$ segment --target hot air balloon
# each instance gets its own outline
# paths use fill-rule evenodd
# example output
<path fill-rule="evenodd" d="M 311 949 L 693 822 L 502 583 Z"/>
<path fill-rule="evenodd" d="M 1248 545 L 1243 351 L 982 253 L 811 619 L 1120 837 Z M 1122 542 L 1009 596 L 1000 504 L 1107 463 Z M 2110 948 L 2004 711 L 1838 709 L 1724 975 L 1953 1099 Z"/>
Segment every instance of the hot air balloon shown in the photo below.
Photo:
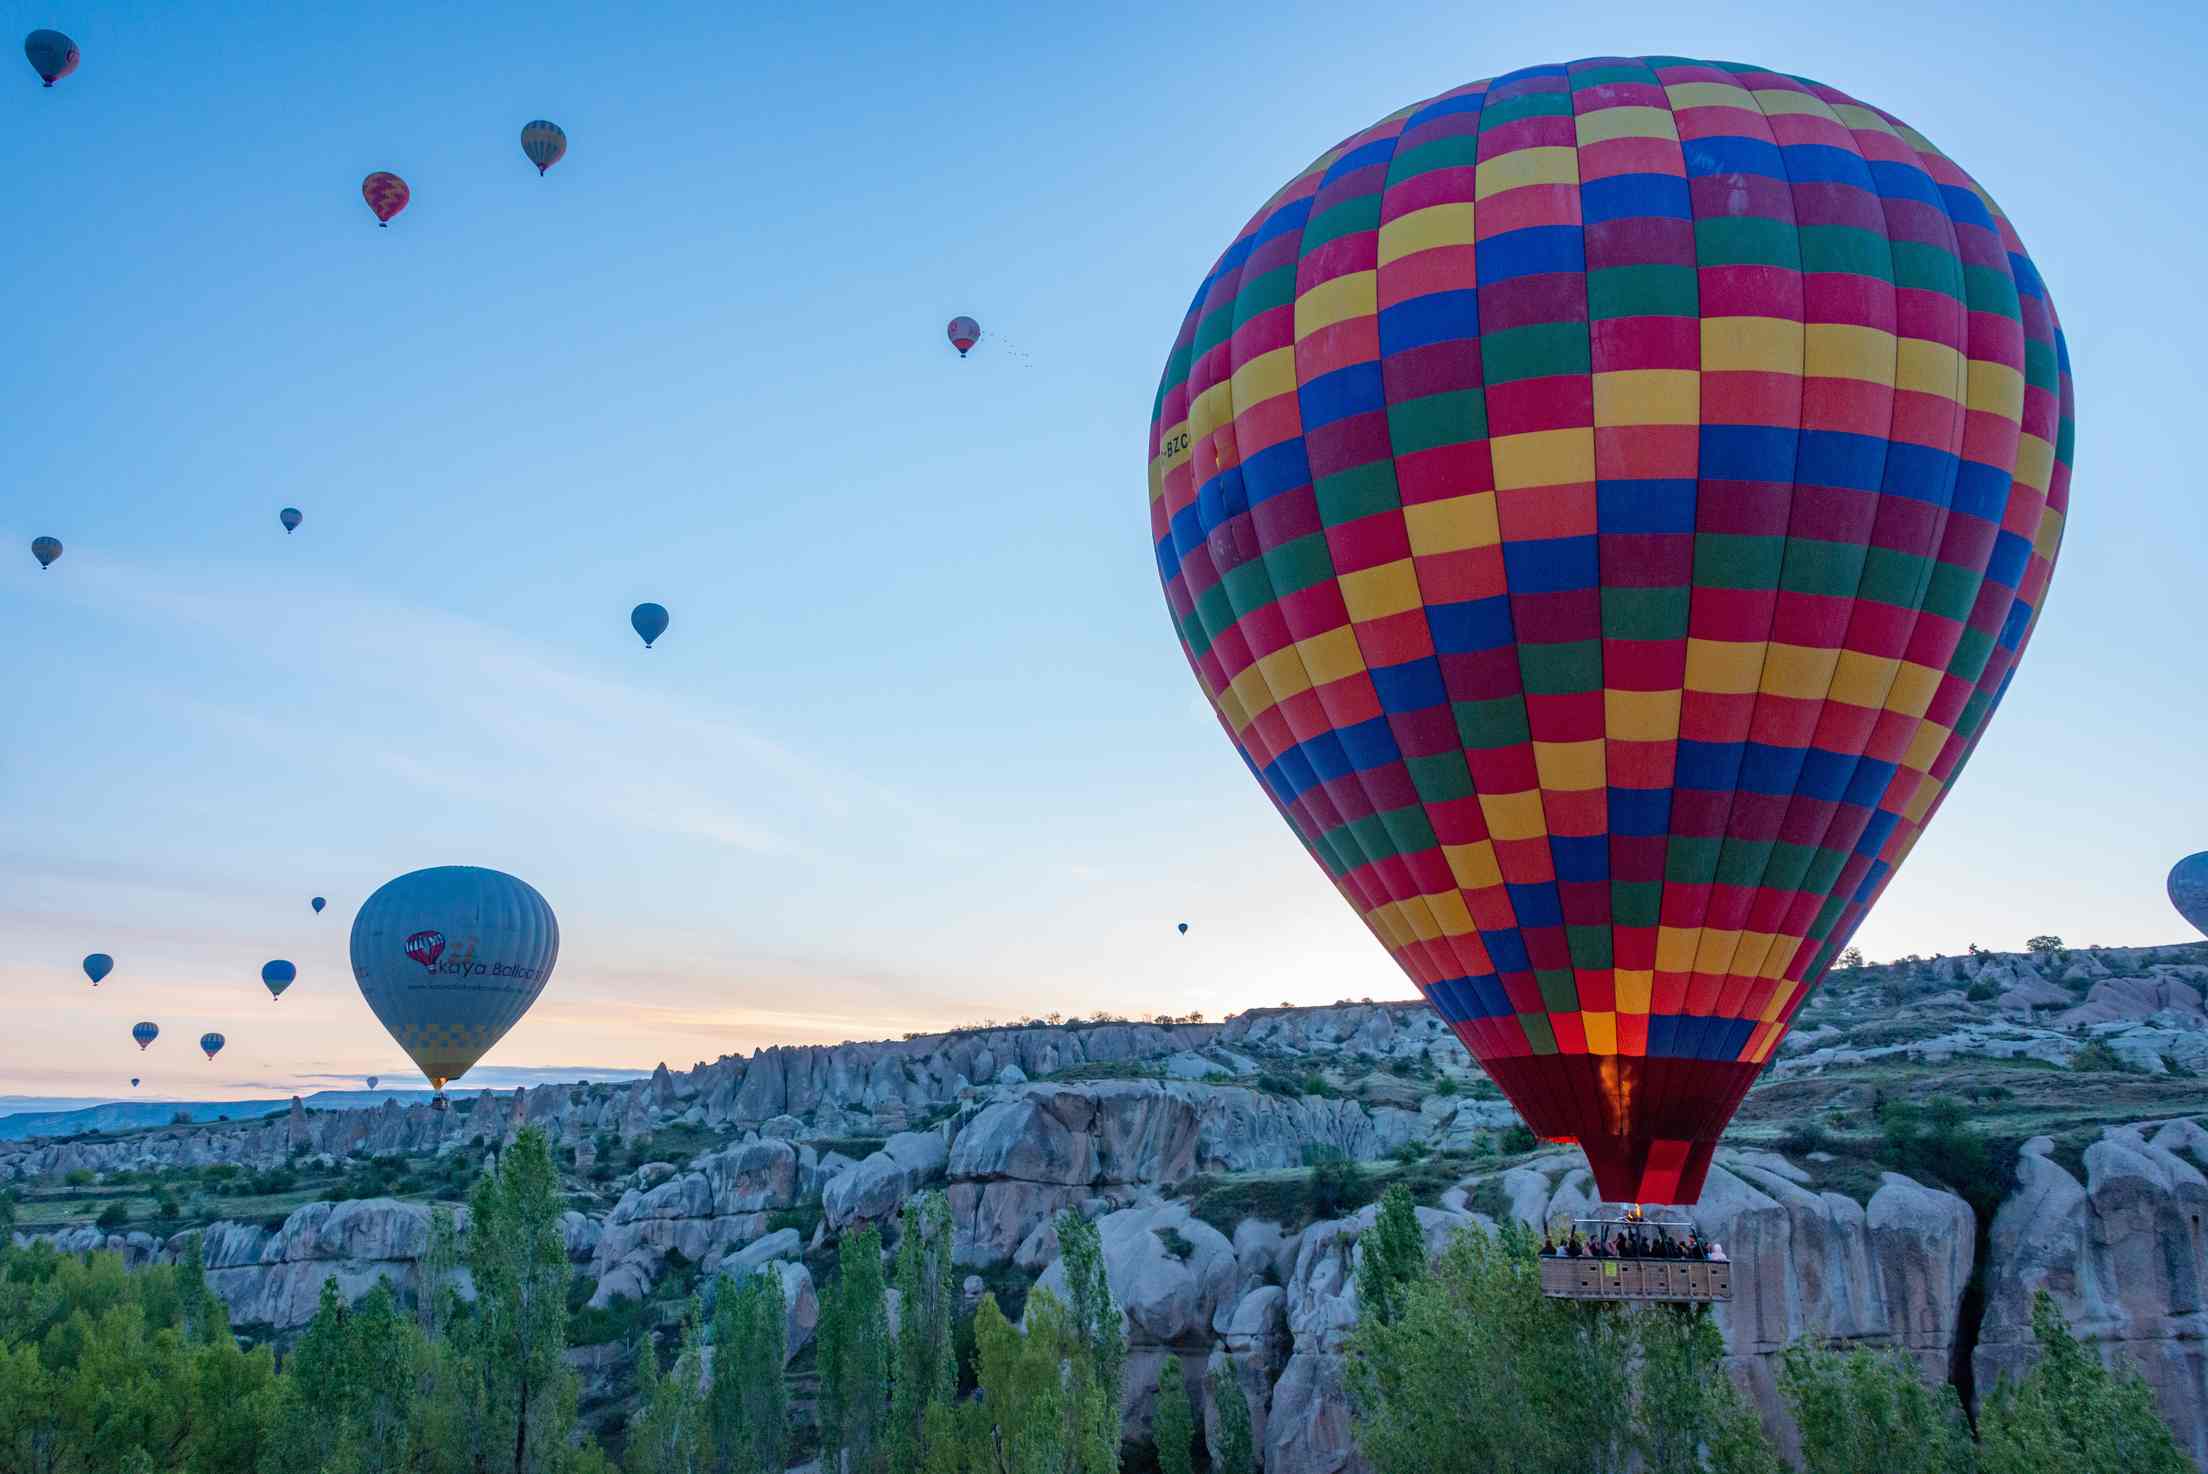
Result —
<path fill-rule="evenodd" d="M 210 1061 L 222 1050 L 226 1041 L 222 1034 L 215 1032 L 207 1032 L 200 1037 L 199 1046 Z"/>
<path fill-rule="evenodd" d="M 2208 935 L 2208 851 L 2187 856 L 2173 867 L 2167 879 L 2167 893 L 2173 905 L 2182 916 L 2197 929 Z"/>
<path fill-rule="evenodd" d="M 389 221 L 406 208 L 410 200 L 410 191 L 404 180 L 395 174 L 385 171 L 377 171 L 366 176 L 361 187 L 362 194 L 381 226 L 387 227 Z"/>
<path fill-rule="evenodd" d="M 30 31 L 24 42 L 25 54 L 46 87 L 51 88 L 55 82 L 72 74 L 81 62 L 81 54 L 76 44 L 65 34 L 48 29 Z"/>
<path fill-rule="evenodd" d="M 380 1077 L 376 1076 L 370 1076 L 365 1078 L 365 1084 L 368 1089 L 373 1090 L 377 1088 Z"/>
<path fill-rule="evenodd" d="M 1185 935 L 1189 929 L 1189 925 L 1185 921 L 1178 924 L 1178 930 L 1179 934 Z"/>
<path fill-rule="evenodd" d="M 965 357 L 981 336 L 981 328 L 976 320 L 968 316 L 959 316 L 951 319 L 946 328 L 947 337 L 961 358 Z"/>
<path fill-rule="evenodd" d="M 2074 394 L 2049 293 L 2008 221 L 1967 174 L 1893 116 L 1786 73 L 1665 57 L 1533 67 L 1415 104 L 1332 148 L 1260 210 L 1198 290 L 1163 373 L 1149 441 L 1153 549 L 1184 652 L 1234 744 L 1317 863 L 1541 1136 L 1580 1143 L 1608 1200 L 1687 1203 L 1697 1199 L 1719 1134 L 1800 1007 L 1863 920 L 1980 740 L 2021 656 L 2053 570 L 2069 495 Z"/>
<path fill-rule="evenodd" d="M 31 545 L 32 551 L 42 570 L 49 567 L 62 555 L 63 546 L 59 540 L 50 536 L 41 536 L 34 539 Z"/>
<path fill-rule="evenodd" d="M 279 520 L 288 534 L 294 532 L 304 519 L 297 508 L 285 507 L 280 511 Z"/>
<path fill-rule="evenodd" d="M 86 956 L 82 962 L 82 968 L 95 987 L 112 971 L 114 964 L 110 955 L 102 953 L 94 953 Z"/>
<path fill-rule="evenodd" d="M 521 145 L 526 158 L 539 168 L 540 177 L 553 165 L 562 159 L 567 149 L 567 139 L 563 130 L 554 123 L 540 119 L 526 123 L 521 132 Z"/>
<path fill-rule="evenodd" d="M 274 999 L 279 999 L 283 993 L 296 980 L 296 968 L 289 960 L 276 959 L 265 963 L 261 970 L 261 979 Z"/>
<path fill-rule="evenodd" d="M 134 1089 L 138 1087 L 140 1083 L 140 1077 L 131 1077 L 130 1084 Z"/>
<path fill-rule="evenodd" d="M 320 914 L 324 909 L 326 905 L 326 901 L 324 897 L 318 896 L 314 896 L 310 903 L 312 909 L 316 914 Z"/>
<path fill-rule="evenodd" d="M 142 1052 L 158 1037 L 159 1031 L 158 1025 L 150 1021 L 141 1021 L 134 1025 L 130 1033 Z"/>
<path fill-rule="evenodd" d="M 535 889 L 508 874 L 476 867 L 444 866 L 404 874 L 378 889 L 356 915 L 349 941 L 355 980 L 373 1012 L 431 1082 L 441 1110 L 445 1085 L 459 1078 L 514 1025 L 545 987 L 558 956 L 558 925 L 550 907 Z"/>
<path fill-rule="evenodd" d="M 649 649 L 668 627 L 669 617 L 665 608 L 657 603 L 643 603 L 633 608 L 631 616 L 631 625 Z"/>

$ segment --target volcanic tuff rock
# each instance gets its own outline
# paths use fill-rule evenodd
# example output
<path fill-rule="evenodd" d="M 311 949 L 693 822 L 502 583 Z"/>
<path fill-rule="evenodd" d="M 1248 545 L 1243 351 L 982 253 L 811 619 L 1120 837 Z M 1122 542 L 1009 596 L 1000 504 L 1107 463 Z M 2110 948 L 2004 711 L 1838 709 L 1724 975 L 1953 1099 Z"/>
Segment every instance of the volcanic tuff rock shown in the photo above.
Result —
<path fill-rule="evenodd" d="M 2044 1136 L 2025 1143 L 2018 1164 L 2019 1185 L 1992 1223 L 1987 1303 L 1975 1357 L 1976 1388 L 1982 1398 L 2002 1375 L 2021 1375 L 2037 1357 L 2029 1324 L 2034 1293 L 2043 1289 L 2053 1297 L 2076 1335 L 2095 1346 L 2110 1365 L 2128 1362 L 2146 1377 L 2164 1414 L 2196 1461 L 2208 1463 L 2208 1265 L 2202 1222 L 2208 1215 L 2208 1131 L 2195 1119 L 2111 1127 L 2083 1153 L 2084 1182 L 2053 1157 L 2053 1143 Z"/>

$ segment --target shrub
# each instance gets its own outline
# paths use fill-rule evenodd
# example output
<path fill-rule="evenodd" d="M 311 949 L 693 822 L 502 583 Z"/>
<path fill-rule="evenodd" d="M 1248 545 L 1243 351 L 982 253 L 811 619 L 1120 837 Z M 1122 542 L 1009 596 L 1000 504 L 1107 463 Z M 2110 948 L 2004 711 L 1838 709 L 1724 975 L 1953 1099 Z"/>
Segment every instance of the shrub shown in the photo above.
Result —
<path fill-rule="evenodd" d="M 82 1187 L 89 1186 L 95 1181 L 95 1174 L 87 1169 L 78 1168 L 70 1170 L 64 1174 L 63 1181 L 68 1187 Z"/>
<path fill-rule="evenodd" d="M 2074 1056 L 2070 1068 L 2077 1072 L 2116 1073 L 2137 1073 L 2136 1068 L 2125 1061 L 2103 1040 L 2096 1039 L 2088 1043 Z"/>
<path fill-rule="evenodd" d="M 1998 995 L 1998 989 L 1991 981 L 1981 980 L 1974 983 L 1966 990 L 1965 997 L 1969 1002 L 1992 1002 Z"/>
<path fill-rule="evenodd" d="M 1184 1262 L 1191 1258 L 1196 1246 L 1176 1228 L 1169 1226 L 1152 1230 L 1166 1252 L 1175 1259 Z"/>
<path fill-rule="evenodd" d="M 1406 1140 L 1395 1148 L 1392 1154 L 1395 1160 L 1406 1165 L 1413 1165 L 1425 1159 L 1430 1153 L 1430 1148 L 1426 1143 L 1416 1140 Z"/>
<path fill-rule="evenodd" d="M 125 1226 L 130 1220 L 131 1214 L 127 1203 L 121 1200 L 112 1200 L 104 1205 L 95 1221 L 100 1229 L 112 1232 Z"/>
<path fill-rule="evenodd" d="M 1832 1145 L 1831 1135 L 1822 1124 L 1812 1120 L 1799 1122 L 1790 1126 L 1781 1135 L 1778 1143 L 1783 1154 L 1790 1156 L 1805 1155 L 1812 1152 L 1829 1151 Z"/>
<path fill-rule="evenodd" d="M 1533 1151 L 1538 1144 L 1537 1138 L 1528 1126 L 1521 1122 L 1512 1125 L 1502 1133 L 1499 1145 L 1503 1155 L 1515 1155 Z"/>
<path fill-rule="evenodd" d="M 1460 1088 L 1456 1079 L 1449 1076 L 1444 1076 L 1434 1083 L 1432 1094 L 1442 1097 L 1451 1097 L 1457 1094 Z"/>
<path fill-rule="evenodd" d="M 1322 1220 L 1348 1215 L 1371 1200 L 1373 1193 L 1365 1174 L 1352 1162 L 1345 1160 L 1321 1161 L 1310 1169 L 1308 1188 L 1313 1215 Z"/>

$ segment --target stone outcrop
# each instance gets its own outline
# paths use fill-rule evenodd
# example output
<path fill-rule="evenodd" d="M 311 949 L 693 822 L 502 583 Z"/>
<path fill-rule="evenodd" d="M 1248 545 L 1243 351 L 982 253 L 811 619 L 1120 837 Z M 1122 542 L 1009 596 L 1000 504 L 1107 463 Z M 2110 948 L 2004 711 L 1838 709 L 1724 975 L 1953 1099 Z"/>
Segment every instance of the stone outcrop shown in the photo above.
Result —
<path fill-rule="evenodd" d="M 2208 1133 L 2197 1120 L 2180 1120 L 2110 1128 L 2083 1152 L 2084 1181 L 2053 1158 L 2053 1143 L 2043 1136 L 2026 1143 L 2018 1162 L 2018 1187 L 1995 1216 L 1991 1232 L 1987 1302 L 1975 1356 L 1975 1384 L 1982 1398 L 2002 1376 L 2022 1375 L 2037 1357 L 2030 1322 L 2035 1293 L 2051 1294 L 2076 1335 L 2098 1348 L 2105 1362 L 2135 1366 L 2153 1388 L 2161 1410 L 2195 1460 L 2208 1465 L 2208 1307 L 2202 1291 L 2208 1280 L 2208 1243 L 2202 1232 L 2208 1209 Z"/>
<path fill-rule="evenodd" d="M 685 1171 L 647 1189 L 631 1189 L 613 1209 L 594 1248 L 591 1263 L 596 1286 L 589 1304 L 602 1308 L 617 1298 L 644 1298 L 670 1249 L 711 1272 L 729 1251 L 751 1243 L 766 1232 L 769 1212 L 792 1205 L 799 1194 L 800 1150 L 784 1139 L 760 1138 L 696 1158 Z"/>

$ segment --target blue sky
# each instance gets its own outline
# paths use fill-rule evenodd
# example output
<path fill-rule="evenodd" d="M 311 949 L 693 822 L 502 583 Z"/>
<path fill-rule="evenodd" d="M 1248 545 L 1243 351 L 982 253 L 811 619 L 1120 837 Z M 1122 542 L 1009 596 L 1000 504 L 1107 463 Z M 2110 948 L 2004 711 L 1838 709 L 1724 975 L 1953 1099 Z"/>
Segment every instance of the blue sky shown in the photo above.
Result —
<path fill-rule="evenodd" d="M 1906 117 L 1973 172 L 2017 222 L 2063 312 L 2081 403 L 2072 522 L 2047 613 L 1989 740 L 1859 939 L 1874 957 L 2059 933 L 2076 942 L 2176 941 L 2186 930 L 2160 895 L 2169 863 L 2208 842 L 2199 788 L 2201 501 L 2191 443 L 2201 394 L 2203 208 L 2182 172 L 2203 141 L 2185 80 L 2208 63 L 2208 21 L 2078 5 L 1543 7 L 1256 8 L 953 6 L 921 19 L 889 6 L 756 19 L 698 6 L 230 9 L 42 3 L 7 17 L 72 33 L 86 62 L 54 91 L 0 65 L 0 308 L 13 328 L 0 370 L 12 454 L 1 493 L 0 946 L 0 1092 L 107 1093 L 131 1073 L 180 1096 L 342 1073 L 410 1074 L 356 995 L 343 952 L 353 910 L 385 878 L 428 863 L 487 863 L 530 879 L 564 924 L 558 975 L 491 1063 L 632 1066 L 1047 1011 L 1206 1009 L 1410 991 L 1293 841 L 1211 722 L 1173 641 L 1147 548 L 1143 439 L 1158 371 L 1195 283 L 1249 213 L 1323 147 L 1402 103 L 1514 66 L 1610 52 L 1743 58 L 1819 77 Z M 379 232 L 356 189 L 378 167 L 410 180 L 412 208 Z M 515 138 L 538 115 L 568 129 L 570 155 L 540 181 Z M 625 623 L 638 600 L 666 603 L 674 627 L 648 654 Z M 962 311 L 990 335 L 962 364 L 940 330 Z M 280 1006 L 256 981 L 276 955 L 301 969 Z M 69 551 L 44 575 L 23 549 L 50 531 Z M 119 964 L 95 994 L 76 968 L 96 948 Z M 214 1066 L 188 1045 L 205 1027 L 231 1039 Z M 139 1016 L 165 1027 L 145 1057 L 126 1038 Z"/>

